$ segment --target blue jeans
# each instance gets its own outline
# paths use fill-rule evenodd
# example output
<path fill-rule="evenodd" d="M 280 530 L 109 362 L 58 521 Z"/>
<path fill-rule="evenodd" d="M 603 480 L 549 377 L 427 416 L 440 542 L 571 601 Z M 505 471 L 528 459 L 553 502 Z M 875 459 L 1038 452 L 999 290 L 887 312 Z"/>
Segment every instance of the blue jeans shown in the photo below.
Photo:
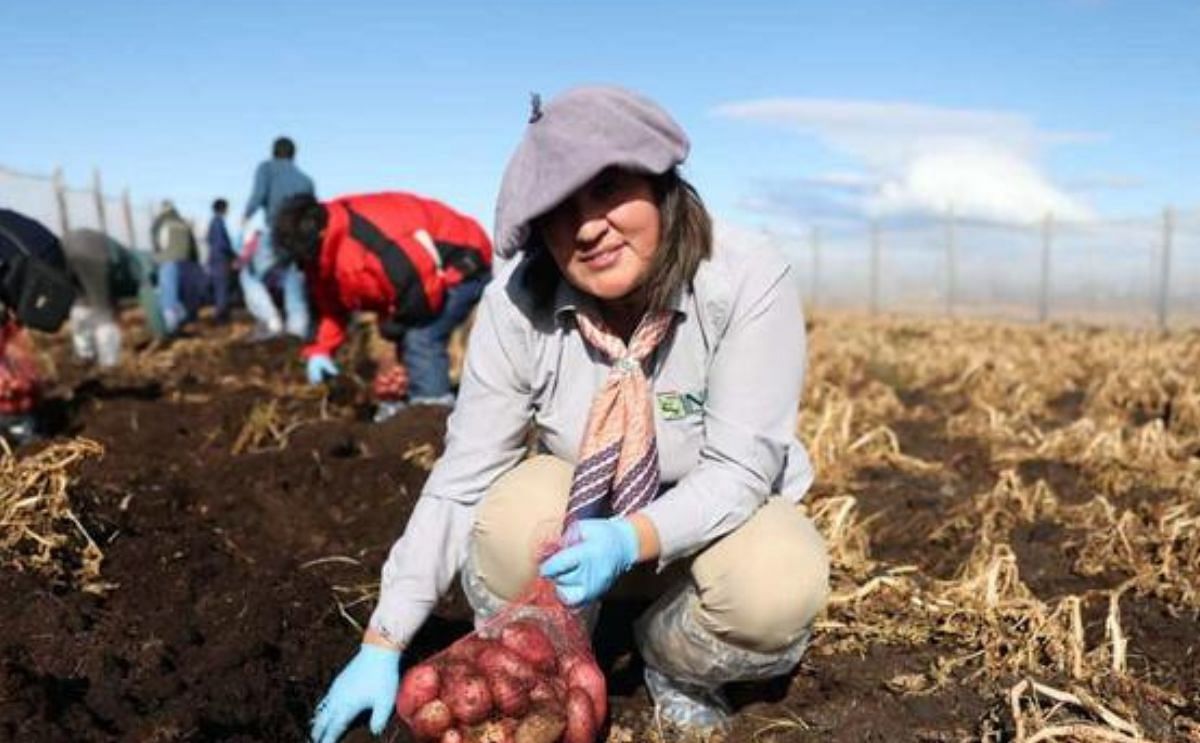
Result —
<path fill-rule="evenodd" d="M 231 284 L 230 279 L 231 268 L 228 260 L 221 259 L 210 261 L 209 268 L 212 296 L 216 320 L 223 323 L 229 319 L 231 302 Z"/>
<path fill-rule="evenodd" d="M 175 333 L 185 320 L 186 312 L 180 298 L 180 262 L 172 261 L 159 265 L 157 273 L 157 284 L 159 303 L 167 336 Z"/>
<path fill-rule="evenodd" d="M 196 320 L 201 307 L 209 303 L 211 296 L 208 274 L 196 263 L 189 261 L 172 261 L 160 265 L 158 271 L 158 298 L 166 334 L 171 336 L 184 324 Z"/>
<path fill-rule="evenodd" d="M 264 233 L 249 265 L 240 272 L 239 279 L 247 309 L 269 332 L 278 333 L 285 329 L 290 334 L 303 339 L 309 336 L 310 315 L 303 271 L 292 264 L 282 269 L 281 282 L 286 320 L 282 319 L 264 280 L 276 261 L 275 253 L 270 243 L 269 234 Z"/>
<path fill-rule="evenodd" d="M 449 376 L 448 343 L 453 330 L 464 321 L 478 303 L 490 276 L 485 276 L 465 281 L 447 290 L 443 310 L 433 321 L 426 325 L 407 329 L 399 349 L 402 353 L 409 377 L 409 402 L 418 404 L 432 402 L 449 402 L 453 400 Z"/>

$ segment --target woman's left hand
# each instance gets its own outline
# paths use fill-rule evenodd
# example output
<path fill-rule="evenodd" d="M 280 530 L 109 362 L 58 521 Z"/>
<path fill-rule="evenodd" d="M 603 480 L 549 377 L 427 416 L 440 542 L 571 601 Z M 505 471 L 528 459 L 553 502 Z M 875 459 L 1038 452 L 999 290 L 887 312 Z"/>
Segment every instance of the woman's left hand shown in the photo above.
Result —
<path fill-rule="evenodd" d="M 639 539 L 634 525 L 626 518 L 609 519 L 587 519 L 579 521 L 569 527 L 565 539 L 567 546 L 542 562 L 539 571 L 541 575 L 554 581 L 559 598 L 570 607 L 592 602 L 604 594 L 620 576 L 633 566 L 639 555 Z"/>

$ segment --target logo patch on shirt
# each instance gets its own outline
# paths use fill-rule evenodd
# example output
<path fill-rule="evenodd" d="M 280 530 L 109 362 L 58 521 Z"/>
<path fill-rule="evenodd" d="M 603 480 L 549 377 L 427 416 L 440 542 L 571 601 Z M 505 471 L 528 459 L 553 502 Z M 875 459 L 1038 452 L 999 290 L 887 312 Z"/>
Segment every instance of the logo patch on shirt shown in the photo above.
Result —
<path fill-rule="evenodd" d="M 701 415 L 706 397 L 706 392 L 692 393 L 664 392 L 656 395 L 658 409 L 664 420 L 670 421 L 683 419 L 687 417 Z"/>

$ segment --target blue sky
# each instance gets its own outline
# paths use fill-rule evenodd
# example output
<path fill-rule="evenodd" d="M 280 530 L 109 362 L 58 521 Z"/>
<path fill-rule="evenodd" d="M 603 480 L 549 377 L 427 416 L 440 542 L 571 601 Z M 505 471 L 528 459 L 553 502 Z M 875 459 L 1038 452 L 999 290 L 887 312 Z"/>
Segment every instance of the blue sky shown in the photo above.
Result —
<path fill-rule="evenodd" d="M 984 219 L 1031 219 L 1048 210 L 1071 220 L 1154 214 L 1169 203 L 1188 210 L 1200 206 L 1200 3 L 1192 0 L 1087 0 L 759 2 L 307 2 L 79 2 L 13 0 L 0 4 L 0 88 L 6 96 L 0 135 L 0 165 L 39 173 L 61 164 L 72 183 L 83 184 L 97 165 L 110 188 L 129 187 L 136 198 L 169 196 L 200 212 L 216 194 L 240 203 L 273 137 L 284 132 L 298 140 L 300 165 L 315 177 L 321 196 L 388 188 L 418 191 L 447 201 L 490 225 L 501 173 L 526 121 L 530 90 L 548 96 L 578 82 L 613 82 L 640 90 L 668 107 L 694 140 L 687 171 L 720 220 L 737 226 L 798 228 L 822 220 L 936 213 L 952 202 L 957 214 Z"/>

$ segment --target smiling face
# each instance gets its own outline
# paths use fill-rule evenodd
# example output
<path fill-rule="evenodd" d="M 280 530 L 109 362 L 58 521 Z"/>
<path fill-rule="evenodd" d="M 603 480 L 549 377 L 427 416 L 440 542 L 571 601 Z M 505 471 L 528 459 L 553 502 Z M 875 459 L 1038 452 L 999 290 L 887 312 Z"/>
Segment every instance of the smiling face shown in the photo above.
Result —
<path fill-rule="evenodd" d="M 538 228 L 555 263 L 566 280 L 576 288 L 603 301 L 628 299 L 644 286 L 661 241 L 661 217 L 651 180 L 646 176 L 610 167 L 597 175 L 538 221 Z"/>

